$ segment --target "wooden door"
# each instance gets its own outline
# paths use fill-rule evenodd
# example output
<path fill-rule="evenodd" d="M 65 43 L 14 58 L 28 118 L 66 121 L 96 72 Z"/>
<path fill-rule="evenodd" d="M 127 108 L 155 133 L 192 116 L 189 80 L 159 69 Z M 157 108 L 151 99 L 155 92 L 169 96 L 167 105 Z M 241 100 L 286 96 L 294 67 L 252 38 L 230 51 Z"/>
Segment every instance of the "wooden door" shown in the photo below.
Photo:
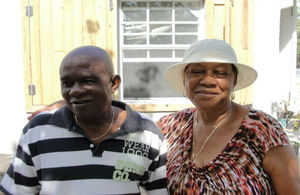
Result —
<path fill-rule="evenodd" d="M 99 0 L 25 0 L 21 3 L 25 12 L 23 16 L 24 52 L 25 76 L 25 82 L 27 109 L 28 112 L 33 111 L 42 106 L 49 104 L 62 98 L 60 92 L 60 84 L 58 71 L 62 58 L 71 50 L 76 47 L 84 45 L 95 45 L 107 50 L 112 54 L 117 50 L 113 46 L 113 39 L 114 31 L 112 23 L 114 19 L 113 8 L 109 1 Z"/>
<path fill-rule="evenodd" d="M 239 61 L 248 65 L 253 66 L 254 64 L 254 7 L 253 9 L 254 4 L 253 0 L 231 0 L 232 2 L 230 4 L 228 18 L 229 16 L 228 31 L 228 42 L 232 45 L 236 52 Z M 247 88 L 239 91 L 235 93 L 236 101 L 242 104 L 251 104 L 253 100 L 253 85 Z"/>
<path fill-rule="evenodd" d="M 254 18 L 253 13 L 253 0 L 205 0 L 206 14 L 206 33 L 208 38 L 215 38 L 224 40 L 232 45 L 232 46 L 236 52 L 239 62 L 247 64 L 253 67 L 254 59 L 253 61 L 254 55 L 253 46 L 254 26 L 253 22 Z M 248 87 L 248 88 L 235 92 L 235 101 L 242 104 L 251 104 L 253 99 L 253 87 Z"/>
<path fill-rule="evenodd" d="M 227 23 L 228 19 L 227 14 L 228 12 L 226 7 L 227 5 L 227 0 L 206 0 L 205 4 L 206 10 L 206 32 L 207 38 L 215 38 L 219 39 L 226 40 L 225 36 L 226 32 Z"/>

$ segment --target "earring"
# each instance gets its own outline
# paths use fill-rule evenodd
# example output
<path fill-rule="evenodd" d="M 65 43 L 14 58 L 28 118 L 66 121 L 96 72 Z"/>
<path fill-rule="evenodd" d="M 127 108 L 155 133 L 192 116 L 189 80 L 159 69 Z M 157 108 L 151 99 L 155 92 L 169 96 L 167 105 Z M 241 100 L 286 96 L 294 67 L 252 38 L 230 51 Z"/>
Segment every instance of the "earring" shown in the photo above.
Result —
<path fill-rule="evenodd" d="M 230 99 L 233 100 L 235 99 L 235 93 L 233 91 L 230 96 Z"/>

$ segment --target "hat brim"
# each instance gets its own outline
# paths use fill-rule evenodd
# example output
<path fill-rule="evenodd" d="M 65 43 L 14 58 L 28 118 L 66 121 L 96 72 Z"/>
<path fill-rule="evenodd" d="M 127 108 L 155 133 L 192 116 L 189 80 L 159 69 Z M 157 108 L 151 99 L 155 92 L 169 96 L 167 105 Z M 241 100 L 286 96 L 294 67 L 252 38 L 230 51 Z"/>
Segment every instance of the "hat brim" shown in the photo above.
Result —
<path fill-rule="evenodd" d="M 182 94 L 184 93 L 184 87 L 183 83 L 184 75 L 184 70 L 187 65 L 193 63 L 204 63 L 198 61 L 196 62 L 179 63 L 171 66 L 166 70 L 165 74 L 165 78 L 167 82 L 171 87 L 173 89 L 179 93 Z M 257 77 L 257 73 L 256 70 L 249 66 L 244 64 L 233 62 L 232 63 L 227 61 L 226 64 L 231 64 L 235 65 L 238 71 L 237 83 L 235 87 L 234 86 L 234 91 L 236 91 L 245 88 L 249 86 L 255 81 Z M 212 62 L 214 61 L 210 61 L 208 62 Z"/>

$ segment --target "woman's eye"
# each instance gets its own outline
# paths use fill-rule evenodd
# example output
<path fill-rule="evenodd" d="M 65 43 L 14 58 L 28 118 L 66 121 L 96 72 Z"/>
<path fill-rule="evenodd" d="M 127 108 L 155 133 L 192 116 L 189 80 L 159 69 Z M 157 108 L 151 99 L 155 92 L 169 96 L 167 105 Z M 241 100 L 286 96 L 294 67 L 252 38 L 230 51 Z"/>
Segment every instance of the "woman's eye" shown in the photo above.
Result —
<path fill-rule="evenodd" d="M 205 70 L 191 69 L 192 70 L 189 72 L 193 73 L 197 73 L 195 74 L 201 73 L 205 73 Z"/>
<path fill-rule="evenodd" d="M 228 74 L 228 72 L 222 71 L 217 71 L 215 74 L 219 76 L 227 76 Z"/>

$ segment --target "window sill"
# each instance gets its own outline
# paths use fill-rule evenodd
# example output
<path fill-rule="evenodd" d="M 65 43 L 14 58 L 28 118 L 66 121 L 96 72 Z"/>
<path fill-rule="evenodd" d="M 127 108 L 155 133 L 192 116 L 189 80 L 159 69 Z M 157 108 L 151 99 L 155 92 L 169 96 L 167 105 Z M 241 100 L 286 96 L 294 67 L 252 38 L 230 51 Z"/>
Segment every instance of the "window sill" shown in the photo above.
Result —
<path fill-rule="evenodd" d="M 140 112 L 173 112 L 181 110 L 185 108 L 194 107 L 194 105 L 190 103 L 190 104 L 154 104 L 136 103 L 128 103 L 129 106 L 133 109 Z"/>

